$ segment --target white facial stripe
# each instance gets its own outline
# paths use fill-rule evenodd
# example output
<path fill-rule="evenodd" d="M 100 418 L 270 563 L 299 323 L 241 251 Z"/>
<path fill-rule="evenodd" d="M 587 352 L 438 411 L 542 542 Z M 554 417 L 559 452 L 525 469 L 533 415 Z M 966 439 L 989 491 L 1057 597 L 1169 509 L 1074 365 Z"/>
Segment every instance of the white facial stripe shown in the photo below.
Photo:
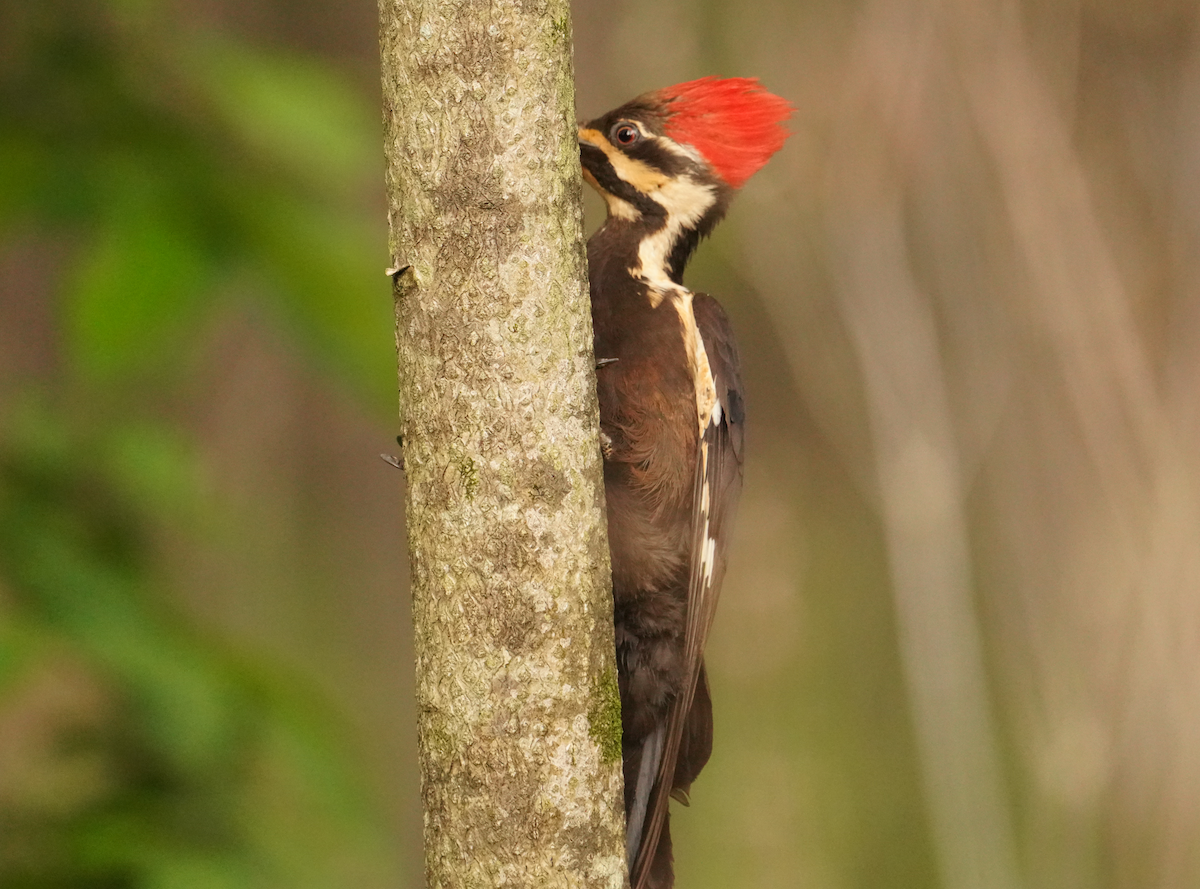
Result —
<path fill-rule="evenodd" d="M 659 141 L 659 145 L 677 156 L 694 162 L 702 166 L 706 166 L 707 162 L 703 157 L 696 149 L 689 145 L 678 143 L 669 139 L 664 139 Z"/>
<path fill-rule="evenodd" d="M 633 205 L 622 199 L 604 192 L 603 195 L 609 215 L 629 221 L 634 221 L 640 216 L 639 212 Z"/>
<path fill-rule="evenodd" d="M 668 179 L 665 175 L 643 162 L 629 157 L 613 149 L 608 154 L 609 160 L 618 176 L 642 193 L 651 194 L 661 187 Z"/>
<path fill-rule="evenodd" d="M 643 239 L 639 247 L 638 266 L 630 270 L 633 275 L 642 277 L 653 287 L 671 290 L 678 287 L 670 278 L 667 266 L 668 256 L 681 232 L 699 222 L 717 201 L 715 189 L 688 176 L 684 176 L 674 180 L 668 180 L 648 196 L 665 208 L 667 215 L 666 222 L 663 228 Z"/>

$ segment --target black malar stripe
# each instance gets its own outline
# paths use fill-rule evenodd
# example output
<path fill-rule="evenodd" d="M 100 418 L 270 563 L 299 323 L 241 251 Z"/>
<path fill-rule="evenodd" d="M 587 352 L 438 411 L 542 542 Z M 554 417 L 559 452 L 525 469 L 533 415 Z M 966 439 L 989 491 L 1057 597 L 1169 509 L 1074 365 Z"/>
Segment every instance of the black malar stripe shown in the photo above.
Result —
<path fill-rule="evenodd" d="M 665 222 L 667 212 L 661 205 L 638 190 L 619 176 L 603 151 L 596 146 L 586 142 L 580 142 L 581 163 L 592 175 L 600 187 L 608 193 L 632 205 L 642 216 L 650 219 L 659 218 Z"/>

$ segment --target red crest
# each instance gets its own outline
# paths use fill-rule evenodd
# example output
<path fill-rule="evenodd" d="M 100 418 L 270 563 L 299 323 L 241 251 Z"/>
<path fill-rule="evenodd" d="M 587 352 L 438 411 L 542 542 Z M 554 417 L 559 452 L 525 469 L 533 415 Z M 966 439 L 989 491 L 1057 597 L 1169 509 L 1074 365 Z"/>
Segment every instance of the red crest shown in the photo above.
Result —
<path fill-rule="evenodd" d="M 753 78 L 726 78 L 707 77 L 654 91 L 646 97 L 661 107 L 666 116 L 665 131 L 674 141 L 694 147 L 725 182 L 738 189 L 780 149 L 790 134 L 783 124 L 795 110 L 789 102 L 768 92 Z"/>

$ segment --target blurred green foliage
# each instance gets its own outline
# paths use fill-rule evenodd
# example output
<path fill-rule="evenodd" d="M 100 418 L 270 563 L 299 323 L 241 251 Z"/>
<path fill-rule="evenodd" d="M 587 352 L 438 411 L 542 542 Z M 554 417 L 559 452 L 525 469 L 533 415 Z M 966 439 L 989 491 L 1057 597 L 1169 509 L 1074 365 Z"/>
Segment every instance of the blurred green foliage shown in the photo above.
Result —
<path fill-rule="evenodd" d="M 41 0 L 0 5 L 0 246 L 16 234 L 44 236 L 70 246 L 70 267 L 57 271 L 63 373 L 50 390 L 30 392 L 0 417 L 0 884 L 6 887 L 207 887 L 376 885 L 389 879 L 381 828 L 335 730 L 339 715 L 298 680 L 191 628 L 169 608 L 154 573 L 154 534 L 165 526 L 197 534 L 222 518 L 205 498 L 200 469 L 182 436 L 137 409 L 148 379 L 165 391 L 212 314 L 233 300 L 254 301 L 372 408 L 390 409 L 394 376 L 381 226 L 366 230 L 361 206 L 380 140 L 368 103 L 327 66 L 239 43 L 215 33 L 167 27 L 165 8 L 151 2 Z"/>
<path fill-rule="evenodd" d="M 179 507 L 203 502 L 197 491 L 184 492 L 197 473 L 181 443 L 157 430 L 116 429 L 97 439 L 73 435 L 51 413 L 29 407 L 10 419 L 0 459 L 0 552 L 5 596 L 0 634 L 0 708 L 9 759 L 23 760 L 21 772 L 6 775 L 0 792 L 0 884 L 8 887 L 144 887 L 328 886 L 345 879 L 344 859 L 366 862 L 380 857 L 358 792 L 329 729 L 337 716 L 291 680 L 196 633 L 163 607 L 150 582 L 148 529 L 178 519 Z"/>
<path fill-rule="evenodd" d="M 388 306 L 380 258 L 385 256 L 381 226 L 365 226 L 359 205 L 367 183 L 382 181 L 370 160 L 380 156 L 378 128 L 364 98 L 321 63 L 246 46 L 216 33 L 185 33 L 154 22 L 155 8 L 142 3 L 138 16 L 119 15 L 129 4 L 49 2 L 7 6 L 0 66 L 0 226 L 31 226 L 71 232 L 81 240 L 80 253 L 64 283 L 64 324 L 69 331 L 68 360 L 79 374 L 106 382 L 170 357 L 221 298 L 243 293 L 270 296 L 270 309 L 286 320 L 292 332 L 377 406 L 390 406 L 393 391 Z"/>

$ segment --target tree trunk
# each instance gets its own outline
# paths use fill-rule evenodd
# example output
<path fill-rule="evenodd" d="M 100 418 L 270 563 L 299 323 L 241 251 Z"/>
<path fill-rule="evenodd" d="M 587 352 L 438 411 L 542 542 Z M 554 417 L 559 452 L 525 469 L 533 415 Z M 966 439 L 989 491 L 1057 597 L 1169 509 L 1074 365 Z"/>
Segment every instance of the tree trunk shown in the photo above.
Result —
<path fill-rule="evenodd" d="M 567 1 L 380 0 L 387 175 L 396 321 L 413 600 L 427 884 L 431 887 L 620 886 L 625 880 L 620 765 L 620 725 L 590 317 L 586 282 Z"/>

